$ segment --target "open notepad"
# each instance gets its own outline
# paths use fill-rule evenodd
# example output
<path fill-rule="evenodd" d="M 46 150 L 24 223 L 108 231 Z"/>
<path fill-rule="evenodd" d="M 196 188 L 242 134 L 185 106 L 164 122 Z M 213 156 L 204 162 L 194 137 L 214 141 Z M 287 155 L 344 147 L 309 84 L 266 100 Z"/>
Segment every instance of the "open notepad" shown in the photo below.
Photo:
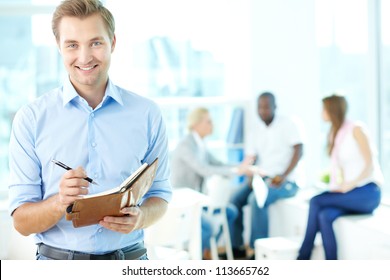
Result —
<path fill-rule="evenodd" d="M 148 167 L 148 165 L 149 164 L 145 163 L 142 165 L 134 172 L 127 178 L 118 186 L 114 188 L 101 192 L 93 194 L 83 196 L 83 199 L 106 195 L 114 193 L 123 192 L 127 190 L 131 185 L 134 180 L 141 174 L 144 169 Z"/>
<path fill-rule="evenodd" d="M 134 206 L 138 205 L 143 196 L 145 195 L 153 183 L 157 169 L 158 159 L 156 159 L 150 164 L 145 163 L 141 166 L 126 179 L 117 187 L 98 193 L 90 195 L 86 195 L 69 206 L 66 211 L 66 219 L 72 221 L 74 227 L 79 227 L 96 224 L 106 216 L 125 216 L 120 211 L 123 207 Z"/>
<path fill-rule="evenodd" d="M 266 184 L 261 176 L 256 174 L 253 177 L 252 185 L 255 196 L 256 201 L 259 208 L 263 208 L 268 195 L 268 188 Z"/>

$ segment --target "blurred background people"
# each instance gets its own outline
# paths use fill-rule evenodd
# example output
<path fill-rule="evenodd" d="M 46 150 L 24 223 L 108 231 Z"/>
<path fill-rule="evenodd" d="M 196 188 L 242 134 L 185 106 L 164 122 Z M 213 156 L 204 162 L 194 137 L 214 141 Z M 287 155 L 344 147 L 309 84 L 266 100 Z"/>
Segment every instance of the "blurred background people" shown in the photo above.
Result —
<path fill-rule="evenodd" d="M 204 139 L 213 132 L 213 123 L 209 112 L 207 108 L 196 108 L 188 114 L 188 127 L 189 133 L 178 144 L 171 156 L 171 183 L 174 188 L 180 188 L 187 187 L 206 194 L 205 183 L 208 177 L 215 175 L 227 176 L 231 177 L 238 173 L 238 168 L 223 163 L 214 157 L 208 150 Z M 211 259 L 210 250 L 210 237 L 214 234 L 213 229 L 213 217 L 207 214 L 207 209 L 204 209 L 202 216 L 202 239 L 203 259 Z M 230 228 L 237 215 L 237 210 L 234 205 L 230 204 L 226 208 L 226 214 Z"/>
<path fill-rule="evenodd" d="M 330 179 L 329 190 L 313 197 L 310 202 L 309 214 L 306 232 L 303 242 L 299 251 L 298 259 L 305 260 L 310 259 L 315 238 L 318 231 L 321 233 L 326 259 L 331 260 L 337 259 L 337 245 L 335 235 L 333 229 L 333 223 L 339 216 L 350 214 L 366 214 L 371 213 L 379 206 L 381 195 L 381 191 L 379 186 L 382 182 L 383 178 L 372 143 L 369 139 L 368 135 L 362 124 L 358 122 L 346 119 L 347 105 L 347 101 L 343 96 L 337 95 L 332 95 L 323 99 L 323 111 L 322 116 L 323 120 L 331 124 L 330 130 L 328 136 L 328 151 L 330 158 Z"/>
<path fill-rule="evenodd" d="M 246 258 L 246 253 L 243 235 L 244 228 L 243 223 L 243 208 L 246 204 L 250 205 L 251 213 L 249 251 L 253 251 L 255 239 L 268 237 L 268 207 L 277 200 L 294 196 L 297 192 L 298 188 L 296 181 L 296 168 L 303 154 L 303 137 L 302 132 L 296 121 L 289 117 L 275 114 L 276 106 L 275 98 L 273 94 L 269 92 L 264 92 L 258 98 L 258 113 L 260 120 L 250 129 L 252 130 L 245 153 L 245 157 L 244 162 L 248 167 L 246 172 L 250 179 L 253 175 L 260 175 L 264 180 L 268 189 L 268 193 L 264 205 L 259 208 L 250 182 L 235 192 L 232 197 L 231 201 L 237 208 L 239 212 L 238 216 L 232 228 L 232 240 L 233 252 L 236 258 Z M 247 258 L 252 259 L 254 258 L 253 252 L 248 252 Z"/>

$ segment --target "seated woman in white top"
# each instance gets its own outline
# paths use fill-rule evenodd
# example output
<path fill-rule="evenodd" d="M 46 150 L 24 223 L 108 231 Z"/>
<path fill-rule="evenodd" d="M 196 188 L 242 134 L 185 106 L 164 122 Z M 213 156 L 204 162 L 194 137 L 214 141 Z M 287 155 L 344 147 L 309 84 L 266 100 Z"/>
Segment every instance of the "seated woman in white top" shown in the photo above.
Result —
<path fill-rule="evenodd" d="M 346 100 L 343 96 L 333 95 L 323 99 L 323 120 L 331 122 L 331 127 L 328 140 L 328 151 L 331 159 L 330 180 L 329 190 L 316 196 L 311 199 L 309 211 L 308 223 L 304 240 L 299 252 L 298 259 L 310 259 L 315 237 L 317 232 L 321 232 L 326 259 L 337 259 L 337 245 L 335 236 L 332 225 L 335 220 L 342 215 L 357 214 L 368 214 L 373 212 L 378 206 L 380 202 L 381 194 L 379 186 L 383 182 L 383 177 L 371 143 L 366 133 L 361 124 L 345 119 L 347 108 L 347 104 Z"/>

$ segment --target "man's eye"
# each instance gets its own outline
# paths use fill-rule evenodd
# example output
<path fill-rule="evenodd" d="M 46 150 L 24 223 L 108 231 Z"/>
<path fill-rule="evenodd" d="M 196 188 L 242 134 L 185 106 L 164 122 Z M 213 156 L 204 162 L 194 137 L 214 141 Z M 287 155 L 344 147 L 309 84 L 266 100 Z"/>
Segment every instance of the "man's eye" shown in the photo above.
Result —
<path fill-rule="evenodd" d="M 93 41 L 92 46 L 100 46 L 101 44 L 101 42 L 94 42 Z"/>

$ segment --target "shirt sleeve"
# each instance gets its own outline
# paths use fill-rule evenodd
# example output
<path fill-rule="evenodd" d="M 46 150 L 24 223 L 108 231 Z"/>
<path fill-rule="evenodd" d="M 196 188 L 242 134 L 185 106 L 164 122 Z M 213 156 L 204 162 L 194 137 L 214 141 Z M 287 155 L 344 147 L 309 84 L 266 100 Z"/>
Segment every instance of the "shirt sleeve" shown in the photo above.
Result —
<path fill-rule="evenodd" d="M 169 165 L 169 160 L 168 141 L 165 124 L 160 111 L 156 104 L 154 106 L 154 110 L 152 110 L 149 119 L 150 136 L 149 137 L 149 148 L 145 156 L 144 161 L 150 164 L 154 159 L 158 158 L 158 166 L 155 179 L 149 191 L 144 197 L 145 199 L 151 197 L 159 197 L 163 199 L 168 202 L 172 199 L 172 188 L 169 179 L 170 174 Z"/>
<path fill-rule="evenodd" d="M 26 106 L 19 110 L 14 119 L 12 127 L 9 148 L 9 165 L 10 169 L 9 182 L 9 213 L 12 214 L 16 208 L 27 202 L 34 202 L 42 200 L 42 192 L 41 188 L 42 182 L 41 175 L 41 166 L 34 149 L 35 145 L 34 135 L 35 127 L 35 123 L 31 109 Z"/>
<path fill-rule="evenodd" d="M 289 119 L 288 124 L 287 126 L 286 124 L 286 137 L 288 137 L 288 141 L 291 146 L 294 146 L 300 144 L 304 144 L 304 138 L 305 138 L 304 134 L 304 130 L 302 122 L 297 118 L 293 117 Z"/>
<path fill-rule="evenodd" d="M 190 167 L 192 171 L 202 177 L 208 177 L 214 175 L 229 176 L 233 176 L 232 166 L 226 165 L 219 161 L 215 159 L 210 161 L 210 157 L 213 157 L 209 151 L 207 151 L 207 157 L 206 161 L 200 160 L 195 151 L 187 145 L 180 143 L 176 149 L 174 153 L 176 158 L 181 162 Z"/>

